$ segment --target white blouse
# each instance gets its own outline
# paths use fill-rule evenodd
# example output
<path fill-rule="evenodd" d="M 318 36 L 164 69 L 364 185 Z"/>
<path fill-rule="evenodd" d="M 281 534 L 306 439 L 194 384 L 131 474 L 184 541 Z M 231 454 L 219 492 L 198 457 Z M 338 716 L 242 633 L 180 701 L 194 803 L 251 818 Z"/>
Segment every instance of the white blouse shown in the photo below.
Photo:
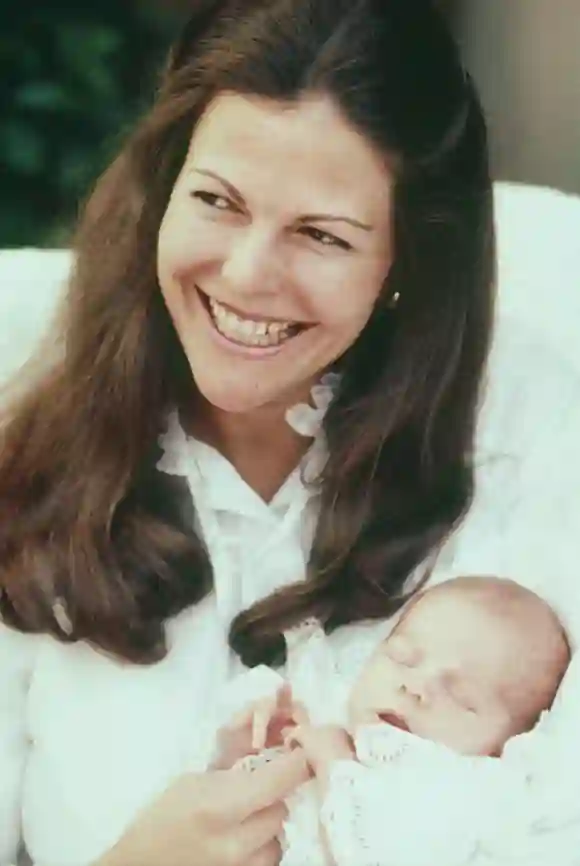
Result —
<path fill-rule="evenodd" d="M 311 499 L 296 469 L 271 503 L 265 505 L 218 452 L 184 436 L 174 424 L 164 440 L 166 454 L 160 468 L 185 475 L 194 495 L 202 530 L 215 568 L 215 592 L 168 623 L 169 653 L 160 663 L 144 668 L 113 660 L 85 644 L 63 645 L 49 637 L 22 635 L 0 625 L 0 866 L 14 862 L 22 839 L 35 866 L 89 866 L 117 841 L 139 811 L 183 771 L 204 765 L 203 726 L 207 706 L 242 667 L 227 648 L 227 631 L 233 615 L 275 588 L 302 579 L 316 517 L 316 501 Z M 477 497 L 467 519 L 443 549 L 433 580 L 468 573 L 490 573 L 517 578 L 541 594 L 558 610 L 576 645 L 580 631 L 577 542 L 580 537 L 580 382 L 569 366 L 513 320 L 500 328 L 491 360 L 490 385 L 480 419 L 478 440 Z M 514 788 L 513 773 L 498 773 L 492 789 L 473 775 L 469 795 L 481 799 L 477 855 L 466 861 L 481 866 L 578 866 L 580 862 L 580 800 L 571 783 L 580 776 L 578 662 L 575 655 L 548 725 L 529 736 L 534 758 L 522 755 Z M 435 861 L 421 831 L 434 801 L 457 803 L 466 787 L 451 776 L 444 786 L 426 787 L 417 802 L 409 803 L 409 838 L 418 857 L 412 866 L 449 866 L 448 860 Z M 337 630 L 329 641 L 345 682 L 356 675 L 362 648 L 375 627 L 358 624 Z M 362 793 L 355 815 L 367 838 L 382 839 L 390 823 L 403 821 L 400 815 L 375 810 Z M 407 866 L 378 845 L 379 860 L 352 859 L 343 866 Z M 525 817 L 506 835 L 506 801 Z M 307 461 L 317 462 L 324 453 L 320 434 Z M 324 410 L 324 391 L 318 394 L 318 419 Z M 523 813 L 516 804 L 515 796 L 527 799 Z M 367 778 L 356 790 L 370 790 Z"/>

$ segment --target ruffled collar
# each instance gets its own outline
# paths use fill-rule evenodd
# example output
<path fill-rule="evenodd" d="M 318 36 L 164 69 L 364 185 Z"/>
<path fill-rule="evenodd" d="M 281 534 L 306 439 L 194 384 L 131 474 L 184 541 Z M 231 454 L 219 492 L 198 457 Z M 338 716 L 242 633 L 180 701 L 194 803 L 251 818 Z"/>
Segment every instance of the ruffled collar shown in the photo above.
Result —
<path fill-rule="evenodd" d="M 165 431 L 158 439 L 163 454 L 157 465 L 158 469 L 168 474 L 184 477 L 199 490 L 199 482 L 205 481 L 204 486 L 207 500 L 213 507 L 230 509 L 247 513 L 262 513 L 266 505 L 252 489 L 240 478 L 232 465 L 216 449 L 184 431 L 179 419 L 178 412 L 174 410 L 169 414 Z M 311 405 L 302 402 L 287 409 L 285 416 L 287 423 L 300 435 L 314 440 L 308 451 L 271 502 L 269 506 L 287 505 L 292 501 L 303 498 L 299 495 L 299 489 L 306 495 L 303 481 L 314 481 L 323 469 L 328 455 L 326 440 L 322 428 L 323 421 L 337 388 L 340 375 L 327 372 L 311 390 Z"/>
<path fill-rule="evenodd" d="M 323 420 L 335 394 L 340 380 L 339 374 L 330 372 L 324 375 L 319 382 L 311 390 L 311 399 L 313 406 L 303 403 L 296 404 L 286 411 L 285 420 L 300 436 L 316 438 L 321 429 Z"/>
<path fill-rule="evenodd" d="M 184 431 L 176 409 L 170 413 L 166 431 L 158 438 L 163 454 L 156 466 L 160 471 L 185 478 L 194 498 L 200 529 L 211 554 L 218 611 L 221 621 L 228 624 L 236 614 L 286 583 L 289 575 L 283 569 L 254 567 L 246 562 L 241 573 L 238 561 L 229 548 L 219 514 L 224 512 L 260 520 L 264 527 L 263 544 L 258 544 L 251 558 L 265 562 L 274 549 L 281 547 L 300 527 L 302 541 L 313 535 L 315 523 L 315 511 L 307 508 L 315 492 L 315 487 L 307 483 L 318 478 L 327 458 L 326 438 L 323 433 L 322 423 L 336 387 L 336 375 L 324 377 L 312 390 L 312 406 L 301 404 L 291 407 L 286 414 L 287 421 L 298 433 L 313 440 L 306 454 L 271 501 L 267 503 L 249 486 L 232 465 L 219 451 Z M 296 568 L 297 574 L 303 566 L 302 554 Z M 292 547 L 288 552 L 291 557 L 300 549 Z"/>

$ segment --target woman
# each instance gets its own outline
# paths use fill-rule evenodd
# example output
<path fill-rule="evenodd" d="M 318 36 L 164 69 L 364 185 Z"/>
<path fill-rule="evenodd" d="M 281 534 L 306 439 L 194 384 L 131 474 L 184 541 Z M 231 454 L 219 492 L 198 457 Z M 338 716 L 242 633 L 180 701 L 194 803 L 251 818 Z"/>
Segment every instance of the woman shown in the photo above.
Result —
<path fill-rule="evenodd" d="M 235 770 L 208 770 L 213 731 L 204 731 L 204 717 L 222 687 L 243 665 L 284 664 L 283 630 L 313 615 L 321 617 L 345 673 L 368 634 L 361 621 L 388 619 L 431 572 L 536 569 L 539 580 L 548 576 L 536 539 L 527 537 L 563 489 L 562 477 L 537 492 L 543 453 L 514 473 L 500 461 L 480 472 L 484 499 L 473 502 L 475 432 L 481 457 L 530 433 L 534 402 L 524 390 L 514 437 L 503 410 L 513 397 L 513 383 L 496 376 L 482 417 L 477 414 L 491 331 L 493 302 L 493 228 L 485 127 L 473 87 L 434 9 L 423 0 L 247 0 L 199 5 L 171 55 L 155 104 L 94 190 L 77 234 L 76 262 L 63 315 L 62 351 L 51 367 L 6 413 L 0 454 L 1 720 L 0 863 L 13 859 L 20 838 L 36 866 L 180 866 L 184 864 L 270 866 L 278 863 L 284 799 L 309 773 L 300 751 L 258 770 L 240 791 Z M 564 462 L 575 438 L 573 426 L 552 439 Z M 562 406 L 577 401 L 579 385 L 561 373 Z M 533 385 L 554 399 L 549 358 Z M 554 558 L 571 543 L 576 526 L 573 519 L 553 545 Z M 502 500 L 486 499 L 486 481 L 500 472 Z M 501 845 L 488 866 L 503 866 Z"/>

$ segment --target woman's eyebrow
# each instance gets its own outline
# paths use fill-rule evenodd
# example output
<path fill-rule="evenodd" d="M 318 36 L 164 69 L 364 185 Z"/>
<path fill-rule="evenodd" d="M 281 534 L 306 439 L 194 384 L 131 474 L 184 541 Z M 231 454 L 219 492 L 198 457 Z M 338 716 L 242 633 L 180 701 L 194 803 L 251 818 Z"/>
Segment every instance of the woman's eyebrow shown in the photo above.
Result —
<path fill-rule="evenodd" d="M 348 223 L 357 228 L 370 232 L 374 230 L 373 226 L 351 217 L 326 214 L 308 214 L 301 217 L 299 222 L 302 223 L 322 221 L 331 222 L 343 222 Z M 215 179 L 223 185 L 230 195 L 237 203 L 245 205 L 245 199 L 236 187 L 217 173 L 208 169 L 195 168 L 191 170 L 195 173 Z"/>
<path fill-rule="evenodd" d="M 320 221 L 331 222 L 345 222 L 350 224 L 357 228 L 370 232 L 374 230 L 373 226 L 369 225 L 351 217 L 326 214 L 309 214 L 300 218 L 300 222 L 316 222 Z"/>
<path fill-rule="evenodd" d="M 245 201 L 242 195 L 235 186 L 215 172 L 208 169 L 194 168 L 193 167 L 192 172 L 215 179 L 224 186 L 230 195 L 237 203 L 245 205 Z"/>

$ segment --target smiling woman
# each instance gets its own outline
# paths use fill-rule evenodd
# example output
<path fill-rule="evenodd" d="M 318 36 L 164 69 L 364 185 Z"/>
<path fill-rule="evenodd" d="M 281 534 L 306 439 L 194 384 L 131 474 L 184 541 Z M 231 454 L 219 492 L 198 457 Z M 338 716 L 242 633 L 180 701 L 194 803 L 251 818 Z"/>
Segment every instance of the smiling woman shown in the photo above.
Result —
<path fill-rule="evenodd" d="M 213 770 L 217 711 L 234 674 L 258 664 L 286 665 L 288 631 L 313 617 L 329 643 L 338 690 L 343 688 L 376 620 L 382 628 L 421 584 L 441 573 L 523 575 L 548 591 L 555 569 L 576 584 L 578 508 L 562 507 L 562 489 L 574 488 L 579 423 L 566 423 L 561 408 L 580 407 L 580 388 L 555 360 L 525 346 L 510 332 L 502 362 L 494 361 L 480 413 L 494 307 L 494 233 L 485 121 L 471 80 L 431 0 L 205 0 L 196 4 L 168 59 L 153 106 L 100 180 L 84 211 L 75 242 L 75 263 L 59 325 L 60 353 L 3 411 L 0 447 L 0 863 L 11 862 L 20 840 L 36 866 L 270 866 L 287 865 L 284 799 L 310 776 L 304 749 L 280 756 L 241 783 L 238 769 Z M 393 829 L 414 826 L 416 805 L 386 833 L 380 786 L 345 811 L 332 852 L 339 866 L 367 866 L 369 838 L 381 866 L 489 866 L 573 863 L 568 856 L 543 857 L 534 834 L 545 790 L 562 790 L 524 761 L 484 783 L 466 773 L 422 788 L 421 831 L 436 801 L 440 856 L 423 833 L 396 836 Z M 524 854 L 498 842 L 498 802 L 524 803 L 515 828 Z M 467 852 L 455 807 L 470 790 L 478 862 Z M 233 760 L 253 750 L 246 728 L 227 755 Z M 344 785 L 357 795 L 357 765 L 347 765 Z M 455 791 L 445 815 L 441 789 Z M 578 721 L 565 745 L 576 748 Z M 385 847 L 400 838 L 397 855 Z"/>

